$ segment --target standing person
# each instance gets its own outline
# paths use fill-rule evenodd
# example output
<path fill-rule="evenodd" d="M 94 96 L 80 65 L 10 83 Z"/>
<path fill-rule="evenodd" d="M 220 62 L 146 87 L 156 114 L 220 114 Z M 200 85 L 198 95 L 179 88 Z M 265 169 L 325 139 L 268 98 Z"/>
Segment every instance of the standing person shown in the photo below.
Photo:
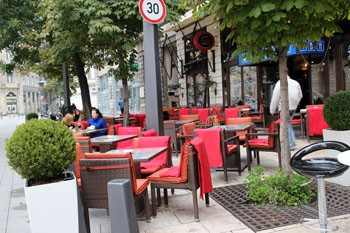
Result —
<path fill-rule="evenodd" d="M 295 148 L 295 135 L 291 122 L 293 118 L 293 116 L 299 104 L 299 103 L 303 96 L 301 88 L 299 83 L 295 80 L 291 79 L 289 75 L 287 75 L 288 87 L 289 109 L 289 117 L 288 128 L 290 147 L 290 149 L 292 152 Z M 278 110 L 280 111 L 281 104 L 280 89 L 280 81 L 278 81 L 275 86 L 274 88 L 272 97 L 270 105 L 270 112 L 272 115 L 276 112 L 277 106 L 278 104 Z"/>
<path fill-rule="evenodd" d="M 106 130 L 105 130 L 98 132 L 95 133 L 91 135 L 92 139 L 94 137 L 102 136 L 107 134 L 107 130 L 107 125 L 101 113 L 97 108 L 93 107 L 91 109 L 91 118 L 89 118 L 88 123 L 89 123 L 89 127 L 92 126 L 94 126 L 94 129 L 106 129 Z"/>
<path fill-rule="evenodd" d="M 118 104 L 122 115 L 124 112 L 124 103 L 123 99 L 120 98 L 118 102 Z"/>

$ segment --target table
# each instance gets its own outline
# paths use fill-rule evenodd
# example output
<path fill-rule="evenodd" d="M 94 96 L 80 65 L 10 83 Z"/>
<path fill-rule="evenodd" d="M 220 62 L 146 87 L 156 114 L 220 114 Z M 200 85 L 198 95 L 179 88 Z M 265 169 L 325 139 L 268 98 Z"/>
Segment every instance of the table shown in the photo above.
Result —
<path fill-rule="evenodd" d="M 153 147 L 151 148 L 144 148 L 124 149 L 116 149 L 107 151 L 107 153 L 120 153 L 131 152 L 133 159 L 135 163 L 146 162 L 150 161 L 152 159 L 160 154 L 164 152 L 169 149 L 166 147 Z"/>
<path fill-rule="evenodd" d="M 105 135 L 107 136 L 103 136 L 92 138 L 91 139 L 91 143 L 94 144 L 99 144 L 100 152 L 103 153 L 104 153 L 111 150 L 116 148 L 117 141 L 118 142 L 119 142 L 131 139 L 137 137 L 137 135 Z"/>
<path fill-rule="evenodd" d="M 199 120 L 193 119 L 191 120 L 176 120 L 175 123 L 176 127 L 178 127 L 184 124 L 190 123 L 198 121 Z"/>
<path fill-rule="evenodd" d="M 218 128 L 225 129 L 225 132 L 228 133 L 236 133 L 238 131 L 242 131 L 249 130 L 255 128 L 255 124 L 253 123 L 249 123 L 251 124 L 245 124 L 229 125 L 223 125 L 213 126 L 210 128 Z"/>
<path fill-rule="evenodd" d="M 342 152 L 337 155 L 337 158 L 339 162 L 345 165 L 350 166 L 350 150 Z"/>
<path fill-rule="evenodd" d="M 102 128 L 104 129 L 89 129 L 74 131 L 74 128 L 73 130 L 73 134 L 79 133 L 83 133 L 86 136 L 90 136 L 95 133 L 98 132 L 105 131 L 109 130 L 106 128 Z"/>

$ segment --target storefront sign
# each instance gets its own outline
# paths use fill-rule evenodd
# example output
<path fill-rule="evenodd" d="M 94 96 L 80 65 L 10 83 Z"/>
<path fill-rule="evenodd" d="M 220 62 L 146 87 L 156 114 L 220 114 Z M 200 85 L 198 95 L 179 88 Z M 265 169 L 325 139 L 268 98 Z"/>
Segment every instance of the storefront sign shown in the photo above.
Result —
<path fill-rule="evenodd" d="M 306 46 L 303 48 L 298 48 L 298 49 L 292 44 L 291 44 L 287 53 L 287 56 L 289 56 L 301 54 L 305 55 L 310 54 L 325 54 L 326 50 L 326 46 L 325 41 L 323 38 L 321 41 L 316 42 L 310 41 L 306 41 Z M 239 66 L 249 65 L 253 63 L 245 58 L 243 60 L 242 58 L 244 54 L 239 54 L 238 58 L 239 60 Z M 264 59 L 260 62 L 271 60 L 269 57 L 264 57 Z"/>
<path fill-rule="evenodd" d="M 193 40 L 194 40 L 194 44 L 199 50 L 204 51 L 210 50 L 215 44 L 215 40 L 214 36 L 210 33 L 205 31 L 200 31 L 196 33 Z"/>

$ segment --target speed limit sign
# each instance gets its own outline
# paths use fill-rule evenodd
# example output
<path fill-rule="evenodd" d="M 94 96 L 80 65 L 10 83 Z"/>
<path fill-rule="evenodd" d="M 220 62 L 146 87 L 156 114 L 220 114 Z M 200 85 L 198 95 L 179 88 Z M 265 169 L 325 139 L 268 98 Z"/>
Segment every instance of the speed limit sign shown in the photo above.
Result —
<path fill-rule="evenodd" d="M 152 24 L 157 24 L 164 20 L 164 19 L 166 15 L 166 8 L 165 4 L 163 0 L 140 0 L 139 5 L 139 9 L 142 16 L 145 20 Z"/>

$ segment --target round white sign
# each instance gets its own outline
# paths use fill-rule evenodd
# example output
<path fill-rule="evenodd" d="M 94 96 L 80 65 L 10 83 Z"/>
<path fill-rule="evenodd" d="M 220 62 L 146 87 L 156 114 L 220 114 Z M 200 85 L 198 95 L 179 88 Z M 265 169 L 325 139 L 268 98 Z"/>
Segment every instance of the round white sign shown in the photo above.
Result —
<path fill-rule="evenodd" d="M 166 8 L 165 4 L 163 0 L 140 0 L 139 5 L 139 10 L 143 18 L 147 21 L 152 24 L 157 24 L 164 20 L 164 19 L 166 15 Z"/>

